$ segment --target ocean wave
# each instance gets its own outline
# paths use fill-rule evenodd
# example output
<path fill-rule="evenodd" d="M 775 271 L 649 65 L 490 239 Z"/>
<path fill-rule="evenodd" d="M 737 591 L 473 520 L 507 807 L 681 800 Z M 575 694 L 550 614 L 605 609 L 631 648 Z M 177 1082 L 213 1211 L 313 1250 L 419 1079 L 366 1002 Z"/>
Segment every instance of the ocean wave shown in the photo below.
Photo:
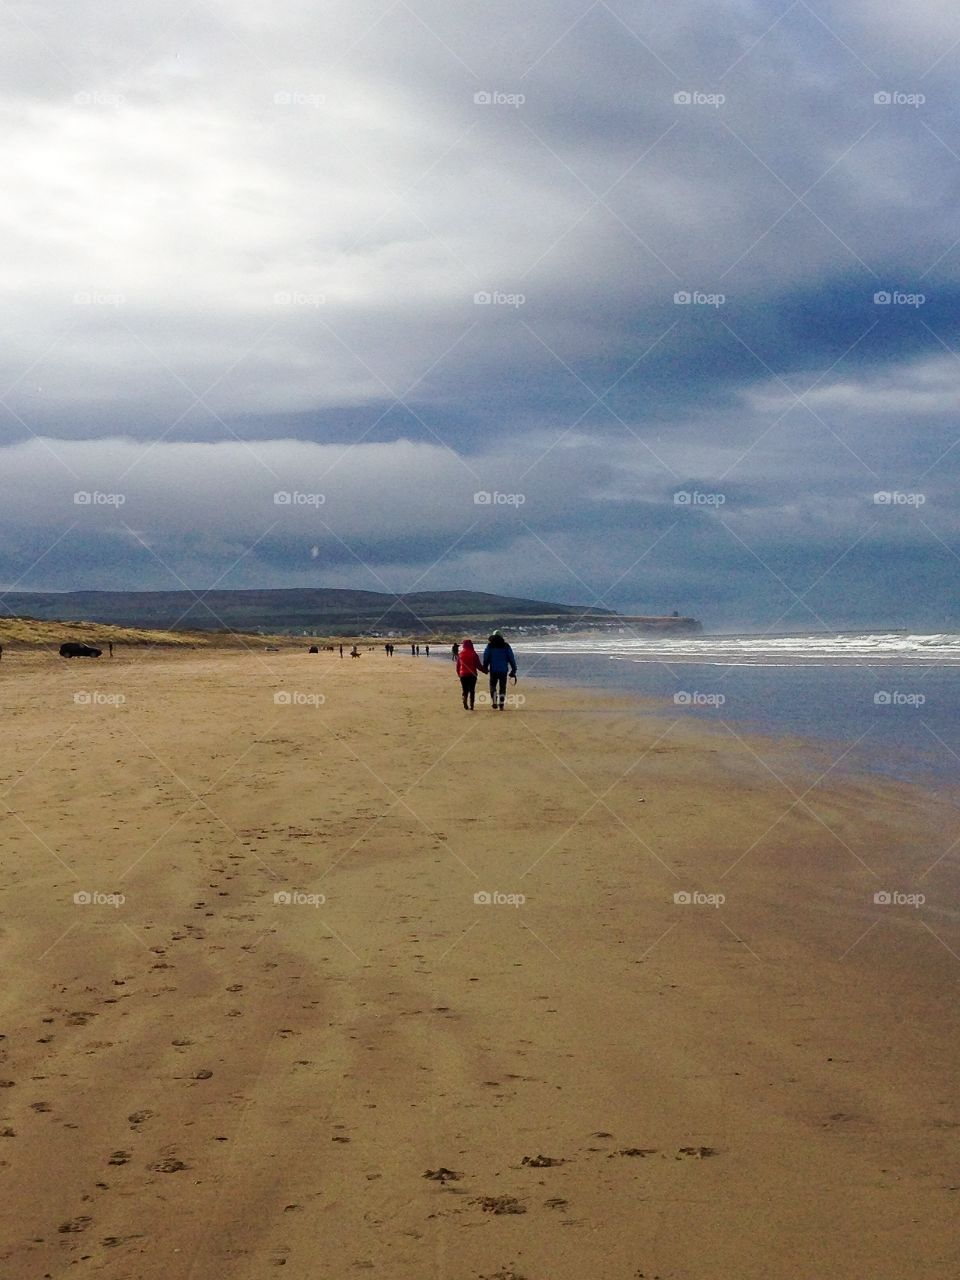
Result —
<path fill-rule="evenodd" d="M 911 634 L 899 632 L 866 632 L 862 633 L 818 633 L 782 636 L 740 635 L 645 637 L 609 635 L 533 638 L 516 643 L 517 650 L 536 655 L 588 655 L 640 662 L 680 662 L 710 665 L 820 665 L 842 663 L 896 662 L 910 664 L 960 664 L 960 633 Z"/>

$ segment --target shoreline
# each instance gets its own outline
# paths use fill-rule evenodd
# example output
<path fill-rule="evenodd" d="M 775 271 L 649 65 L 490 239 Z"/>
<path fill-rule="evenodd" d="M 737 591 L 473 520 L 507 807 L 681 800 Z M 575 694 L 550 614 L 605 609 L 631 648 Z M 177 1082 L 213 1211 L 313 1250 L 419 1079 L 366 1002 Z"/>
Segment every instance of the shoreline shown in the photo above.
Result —
<path fill-rule="evenodd" d="M 905 772 L 885 771 L 881 766 L 883 751 L 879 748 L 874 752 L 875 768 L 862 758 L 849 764 L 842 760 L 831 768 L 831 762 L 850 745 L 848 741 L 825 734 L 821 736 L 783 731 L 779 733 L 761 723 L 737 719 L 734 729 L 706 716 L 687 711 L 674 716 L 663 698 L 628 689 L 619 691 L 597 684 L 589 684 L 551 674 L 522 677 L 547 687 L 553 686 L 581 696 L 587 701 L 584 707 L 569 710 L 571 714 L 632 714 L 644 717 L 648 722 L 673 723 L 690 728 L 694 736 L 701 733 L 722 743 L 730 733 L 744 741 L 785 757 L 786 767 L 800 774 L 815 772 L 818 767 L 830 767 L 830 772 L 853 783 L 880 783 L 891 788 L 904 788 L 909 795 L 927 799 L 931 803 L 949 802 L 952 808 L 960 808 L 960 785 L 932 772 L 927 776 L 907 776 Z M 593 700 L 612 700 L 614 705 L 602 711 L 589 703 Z"/>
<path fill-rule="evenodd" d="M 84 667 L 35 661 L 0 671 L 0 693 L 13 731 L 0 746 L 2 877 L 0 1040 L 0 1158 L 8 1178 L 0 1256 L 13 1275 L 73 1274 L 78 1265 L 110 1280 L 216 1276 L 257 1280 L 278 1264 L 295 1280 L 367 1270 L 399 1280 L 487 1277 L 724 1280 L 939 1277 L 958 1259 L 952 1228 L 960 938 L 952 806 L 910 784 L 829 776 L 807 791 L 810 775 L 791 767 L 792 744 L 701 733 L 699 723 L 638 714 L 633 699 L 531 679 L 523 708 L 463 713 L 451 672 L 412 659 L 225 652 L 151 655 Z M 122 705 L 75 705 L 77 688 L 125 693 Z M 76 892 L 125 895 L 123 904 L 72 901 Z M 874 903 L 878 891 L 927 901 Z"/>
<path fill-rule="evenodd" d="M 777 743 L 791 743 L 797 752 L 816 760 L 843 753 L 851 744 L 849 736 L 840 734 L 839 725 L 825 726 L 819 732 L 812 728 L 797 729 L 785 724 L 779 726 L 759 717 L 722 715 L 671 706 L 668 692 L 656 693 L 564 672 L 550 671 L 523 677 L 592 695 L 607 695 L 634 700 L 640 712 L 665 721 L 679 717 L 682 724 L 694 724 L 709 732 L 728 732 L 767 744 L 768 749 L 774 749 Z M 940 797 L 950 797 L 955 806 L 960 808 L 960 788 L 955 770 L 933 763 L 953 754 L 945 744 L 934 745 L 934 740 L 922 750 L 916 743 L 893 745 L 862 734 L 855 739 L 859 754 L 837 766 L 847 778 L 877 778 L 896 784 L 912 786 Z M 650 659 L 649 666 L 722 666 L 741 673 L 754 671 L 759 664 L 680 662 Z M 595 661 L 609 655 L 579 653 L 571 655 L 551 653 L 545 656 L 551 659 L 561 658 L 572 663 L 577 658 Z M 821 669 L 863 669 L 864 664 L 836 663 L 821 664 Z M 806 669 L 808 663 L 774 663 L 779 669 Z M 892 661 L 878 666 L 904 666 Z M 924 670 L 933 670 L 932 662 Z"/>

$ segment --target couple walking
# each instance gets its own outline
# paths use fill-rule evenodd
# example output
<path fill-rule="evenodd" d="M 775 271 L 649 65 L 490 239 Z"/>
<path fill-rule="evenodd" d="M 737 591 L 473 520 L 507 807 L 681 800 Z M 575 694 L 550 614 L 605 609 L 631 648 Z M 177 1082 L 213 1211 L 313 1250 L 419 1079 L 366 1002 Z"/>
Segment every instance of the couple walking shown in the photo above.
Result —
<path fill-rule="evenodd" d="M 459 648 L 456 659 L 456 669 L 461 685 L 464 710 L 473 710 L 478 672 L 489 674 L 491 703 L 493 709 L 503 710 L 508 673 L 516 683 L 517 665 L 513 651 L 499 630 L 495 630 L 490 636 L 482 657 L 477 652 L 471 640 L 465 639 Z"/>

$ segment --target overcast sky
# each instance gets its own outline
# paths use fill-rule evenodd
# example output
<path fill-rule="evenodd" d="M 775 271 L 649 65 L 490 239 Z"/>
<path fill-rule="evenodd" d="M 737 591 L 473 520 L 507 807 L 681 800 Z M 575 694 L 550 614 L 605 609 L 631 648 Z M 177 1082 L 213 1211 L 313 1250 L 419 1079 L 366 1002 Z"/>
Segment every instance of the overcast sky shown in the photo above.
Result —
<path fill-rule="evenodd" d="M 467 587 L 648 612 L 681 609 L 714 626 L 958 625 L 958 574 L 960 147 L 956 124 L 960 10 L 946 0 L 832 2 L 548 0 L 526 5 L 418 0 L 207 0 L 107 7 L 84 0 L 3 6 L 2 147 L 5 341 L 0 349 L 0 589 L 327 586 L 403 590 Z"/>

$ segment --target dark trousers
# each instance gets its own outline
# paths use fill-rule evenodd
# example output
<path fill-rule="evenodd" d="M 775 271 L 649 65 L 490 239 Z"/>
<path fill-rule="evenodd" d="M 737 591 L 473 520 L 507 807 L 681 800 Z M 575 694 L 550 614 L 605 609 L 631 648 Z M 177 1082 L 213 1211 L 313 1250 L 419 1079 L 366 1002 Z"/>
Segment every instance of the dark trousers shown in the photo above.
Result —
<path fill-rule="evenodd" d="M 491 672 L 489 677 L 490 681 L 490 694 L 493 707 L 497 709 L 503 709 L 506 692 L 507 678 L 507 673 L 500 674 Z"/>
<path fill-rule="evenodd" d="M 474 709 L 477 675 L 464 675 L 459 677 L 462 689 L 462 696 L 464 708 Z"/>

